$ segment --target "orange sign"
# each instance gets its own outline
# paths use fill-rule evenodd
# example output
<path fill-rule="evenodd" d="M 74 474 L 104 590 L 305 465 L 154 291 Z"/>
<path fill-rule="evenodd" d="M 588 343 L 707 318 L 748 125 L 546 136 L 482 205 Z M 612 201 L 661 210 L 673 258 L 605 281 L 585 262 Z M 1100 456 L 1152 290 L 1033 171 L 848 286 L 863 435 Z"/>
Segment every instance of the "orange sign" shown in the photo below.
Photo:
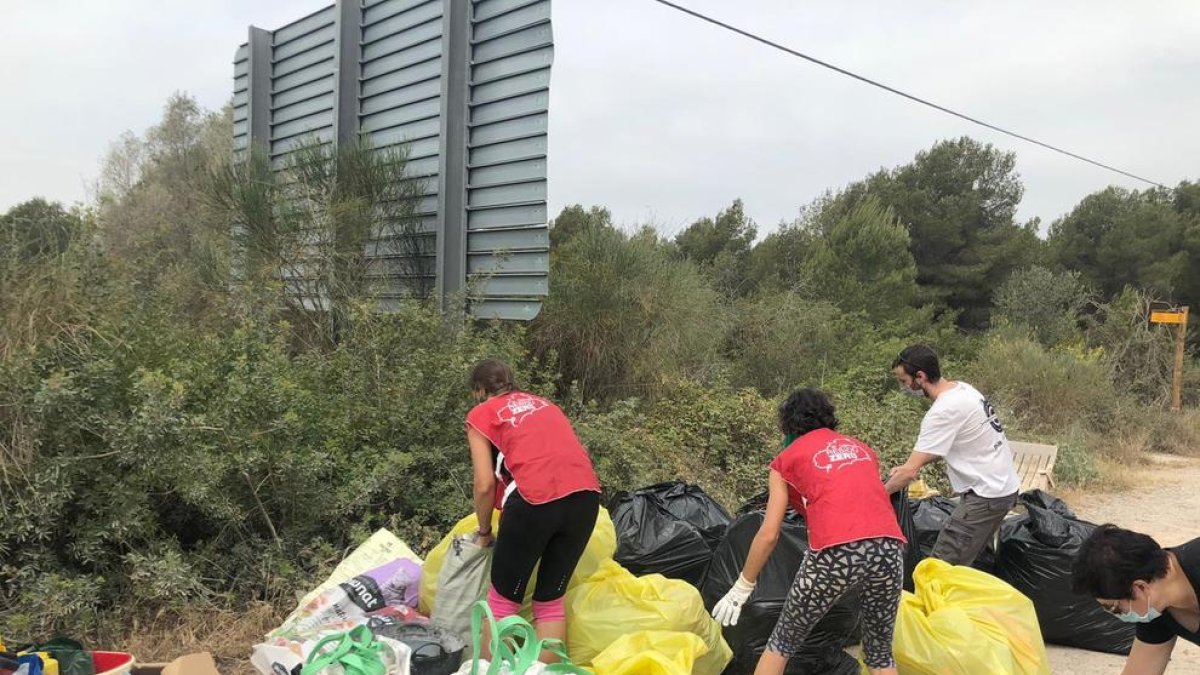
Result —
<path fill-rule="evenodd" d="M 1181 324 L 1185 322 L 1186 313 L 1181 311 L 1155 311 L 1151 313 L 1150 322 L 1158 324 Z"/>

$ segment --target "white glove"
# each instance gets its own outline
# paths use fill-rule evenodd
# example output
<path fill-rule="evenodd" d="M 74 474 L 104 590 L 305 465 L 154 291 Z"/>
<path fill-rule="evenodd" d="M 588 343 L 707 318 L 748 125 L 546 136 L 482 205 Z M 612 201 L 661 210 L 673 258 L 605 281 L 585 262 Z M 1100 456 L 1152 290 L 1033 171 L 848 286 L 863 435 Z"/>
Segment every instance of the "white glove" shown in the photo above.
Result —
<path fill-rule="evenodd" d="M 715 606 L 711 615 L 723 626 L 732 626 L 737 624 L 743 607 L 755 588 L 755 584 L 747 581 L 740 574 L 738 579 L 730 590 Z"/>

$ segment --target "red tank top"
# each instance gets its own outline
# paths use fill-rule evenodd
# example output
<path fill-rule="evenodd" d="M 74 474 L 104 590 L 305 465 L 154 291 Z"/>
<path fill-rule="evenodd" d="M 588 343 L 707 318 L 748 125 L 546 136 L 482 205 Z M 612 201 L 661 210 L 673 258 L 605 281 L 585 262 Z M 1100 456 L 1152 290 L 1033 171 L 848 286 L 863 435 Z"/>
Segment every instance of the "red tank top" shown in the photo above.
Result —
<path fill-rule="evenodd" d="M 770 463 L 770 468 L 780 473 L 789 485 L 789 502 L 797 511 L 805 516 L 810 538 L 810 547 L 815 550 L 866 539 L 883 537 L 906 541 L 900 529 L 895 512 L 881 480 L 876 453 L 862 441 L 823 428 L 808 433 L 798 438 Z"/>
<path fill-rule="evenodd" d="M 547 503 L 580 491 L 600 492 L 601 488 L 588 453 L 578 439 L 569 421 L 560 408 L 541 397 L 518 391 L 492 398 L 469 411 L 466 423 L 487 437 L 499 452 L 496 462 L 499 498 L 496 505 L 500 507 L 515 489 L 526 502 L 534 505 Z"/>

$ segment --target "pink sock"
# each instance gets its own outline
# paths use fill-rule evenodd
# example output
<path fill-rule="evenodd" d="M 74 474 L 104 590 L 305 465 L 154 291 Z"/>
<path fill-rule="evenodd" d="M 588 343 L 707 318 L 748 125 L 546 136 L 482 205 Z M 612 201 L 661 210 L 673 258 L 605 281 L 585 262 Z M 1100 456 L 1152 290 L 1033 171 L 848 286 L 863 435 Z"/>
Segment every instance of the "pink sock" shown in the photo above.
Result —
<path fill-rule="evenodd" d="M 517 614 L 520 609 L 521 603 L 507 598 L 498 593 L 494 586 L 490 586 L 487 598 L 487 603 L 497 621 Z"/>
<path fill-rule="evenodd" d="M 565 621 L 565 611 L 564 598 L 560 598 L 553 600 L 544 602 L 534 601 L 532 604 L 534 617 L 536 622 L 558 622 Z"/>

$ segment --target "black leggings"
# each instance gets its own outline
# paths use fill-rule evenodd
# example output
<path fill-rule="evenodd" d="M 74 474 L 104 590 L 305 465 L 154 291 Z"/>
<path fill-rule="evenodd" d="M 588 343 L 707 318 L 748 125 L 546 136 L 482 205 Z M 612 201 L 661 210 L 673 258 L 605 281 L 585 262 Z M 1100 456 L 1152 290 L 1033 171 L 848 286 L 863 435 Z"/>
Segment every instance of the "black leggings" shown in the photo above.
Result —
<path fill-rule="evenodd" d="M 598 516 L 600 497 L 598 492 L 578 492 L 542 505 L 530 505 L 517 491 L 507 499 L 502 514 L 501 526 L 495 544 L 490 580 L 497 593 L 513 602 L 522 602 L 535 565 L 540 561 L 537 583 L 533 597 L 534 601 L 545 602 L 556 600 L 564 596 L 568 582 L 590 539 Z"/>

